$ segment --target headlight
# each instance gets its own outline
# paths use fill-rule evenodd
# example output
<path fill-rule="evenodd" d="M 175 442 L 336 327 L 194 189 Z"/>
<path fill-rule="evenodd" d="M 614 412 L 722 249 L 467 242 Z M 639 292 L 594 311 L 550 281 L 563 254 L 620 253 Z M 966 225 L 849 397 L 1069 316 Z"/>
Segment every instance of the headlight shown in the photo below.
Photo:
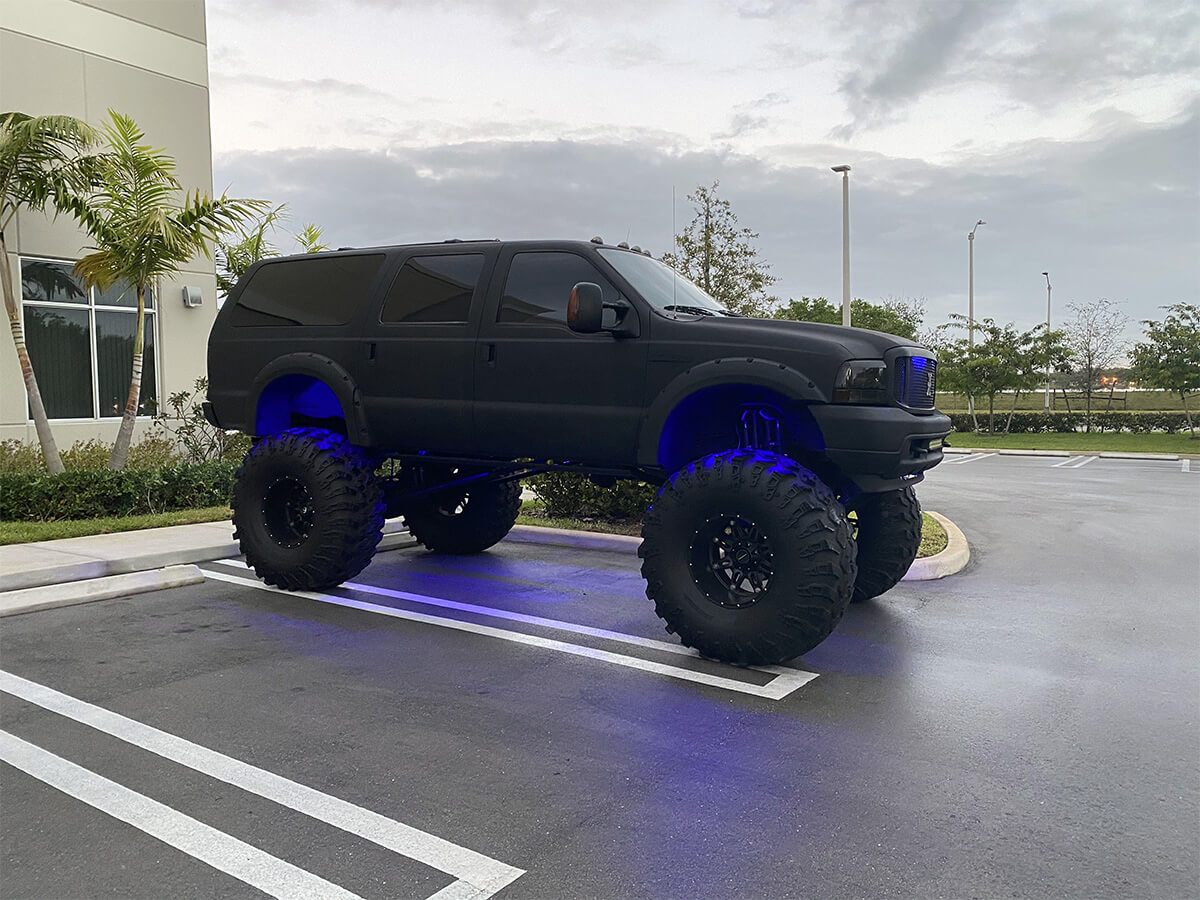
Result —
<path fill-rule="evenodd" d="M 887 364 L 881 360 L 854 360 L 844 364 L 839 371 L 835 380 L 833 395 L 833 403 L 876 404 L 883 404 L 887 402 Z"/>

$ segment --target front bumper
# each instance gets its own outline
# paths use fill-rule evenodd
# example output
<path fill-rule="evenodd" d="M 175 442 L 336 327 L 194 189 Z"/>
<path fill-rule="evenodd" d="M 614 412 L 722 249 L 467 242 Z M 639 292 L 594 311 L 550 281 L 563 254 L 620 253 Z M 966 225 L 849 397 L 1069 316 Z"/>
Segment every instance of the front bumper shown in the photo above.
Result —
<path fill-rule="evenodd" d="M 936 411 L 926 414 L 915 414 L 896 407 L 841 405 L 828 404 L 809 407 L 824 437 L 826 455 L 839 470 L 865 491 L 886 490 L 937 465 L 943 458 L 942 443 L 951 430 L 950 417 Z"/>

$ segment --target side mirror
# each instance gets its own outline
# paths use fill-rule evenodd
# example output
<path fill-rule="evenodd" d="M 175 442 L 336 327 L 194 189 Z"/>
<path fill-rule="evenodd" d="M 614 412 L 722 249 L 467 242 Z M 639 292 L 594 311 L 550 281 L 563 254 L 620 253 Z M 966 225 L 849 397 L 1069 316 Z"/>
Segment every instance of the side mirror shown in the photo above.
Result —
<path fill-rule="evenodd" d="M 601 287 L 595 283 L 581 282 L 573 286 L 567 308 L 567 323 L 570 329 L 578 333 L 596 333 L 602 330 L 603 312 L 603 296 Z"/>

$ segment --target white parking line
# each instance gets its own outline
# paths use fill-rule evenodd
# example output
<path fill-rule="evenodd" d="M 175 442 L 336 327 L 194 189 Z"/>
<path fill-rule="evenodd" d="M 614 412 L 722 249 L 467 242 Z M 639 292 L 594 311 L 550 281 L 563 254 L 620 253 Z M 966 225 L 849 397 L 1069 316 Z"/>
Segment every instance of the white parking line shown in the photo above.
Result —
<path fill-rule="evenodd" d="M 306 591 L 287 591 L 258 581 L 221 572 L 206 571 L 206 576 L 226 582 L 269 591 L 291 597 L 298 597 L 357 610 L 476 634 L 595 660 L 773 700 L 780 700 L 818 676 L 814 673 L 780 667 L 763 668 L 777 675 L 769 683 L 759 685 L 604 650 L 499 628 L 336 596 Z"/>
<path fill-rule="evenodd" d="M 1083 458 L 1075 457 L 1069 457 L 1061 462 L 1055 463 L 1052 467 L 1064 467 L 1074 469 L 1081 468 L 1097 459 L 1097 456 L 1088 456 Z"/>
<path fill-rule="evenodd" d="M 997 456 L 998 454 L 994 452 L 988 453 L 972 454 L 959 459 L 947 461 L 946 465 L 960 465 L 987 458 Z"/>
<path fill-rule="evenodd" d="M 361 583 L 347 582 L 342 587 L 355 591 L 437 607 L 457 610 L 494 618 L 520 622 L 550 629 L 590 636 L 692 658 L 702 658 L 698 652 L 681 644 L 664 641 L 506 610 L 461 602 Z M 805 676 L 798 687 L 817 677 L 817 673 L 780 666 L 747 666 L 756 671 L 792 678 L 798 675 Z M 248 571 L 250 567 L 242 560 L 227 559 L 212 561 L 221 565 Z"/>
<path fill-rule="evenodd" d="M 195 819 L 4 731 L 0 731 L 0 759 L 48 785 L 123 822 L 180 851 L 273 897 L 300 900 L 316 897 L 361 900 L 359 896 Z"/>
<path fill-rule="evenodd" d="M 1081 458 L 1077 456 L 1070 456 L 1065 459 L 1052 465 L 1055 468 L 1061 467 L 1072 468 L 1079 468 L 1096 459 L 1098 457 L 1092 456 Z"/>
<path fill-rule="evenodd" d="M 387 817 L 137 721 L 5 671 L 0 671 L 0 690 L 191 769 L 294 810 L 445 873 L 475 889 L 477 900 L 487 898 L 522 875 L 524 871 Z M 319 890 L 304 896 L 326 896 Z"/>
<path fill-rule="evenodd" d="M 1186 473 L 1190 473 L 1190 466 L 1191 460 L 1186 458 L 1181 461 L 1181 472 Z"/>

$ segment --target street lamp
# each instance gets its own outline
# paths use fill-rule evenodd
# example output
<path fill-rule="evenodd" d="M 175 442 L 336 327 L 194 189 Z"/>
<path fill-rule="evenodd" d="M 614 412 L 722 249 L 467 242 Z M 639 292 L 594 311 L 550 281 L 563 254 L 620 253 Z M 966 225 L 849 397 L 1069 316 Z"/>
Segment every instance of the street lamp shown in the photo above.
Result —
<path fill-rule="evenodd" d="M 1051 362 L 1048 357 L 1047 362 L 1045 399 L 1044 412 L 1050 412 L 1051 371 Z M 1047 336 L 1049 335 L 1051 324 L 1051 285 L 1048 272 L 1042 272 L 1046 279 L 1047 295 Z"/>
<path fill-rule="evenodd" d="M 850 246 L 849 215 L 849 197 L 848 174 L 852 168 L 848 165 L 831 166 L 832 171 L 841 173 L 843 177 L 842 187 L 843 191 L 843 283 L 842 324 L 847 327 L 851 325 L 850 272 L 849 250 Z"/>
<path fill-rule="evenodd" d="M 968 319 L 969 339 L 969 346 L 974 347 L 974 316 L 973 263 L 973 243 L 976 231 L 978 227 L 987 223 L 983 220 L 978 220 L 971 230 L 968 235 L 969 245 L 969 283 L 968 287 L 969 299 Z M 968 395 L 968 413 L 974 414 L 973 396 Z"/>
<path fill-rule="evenodd" d="M 969 246 L 969 308 L 968 312 L 969 326 L 969 345 L 973 346 L 974 342 L 973 335 L 974 331 L 973 270 L 973 243 L 976 231 L 978 227 L 986 224 L 985 220 L 978 220 L 975 225 L 968 234 Z"/>

